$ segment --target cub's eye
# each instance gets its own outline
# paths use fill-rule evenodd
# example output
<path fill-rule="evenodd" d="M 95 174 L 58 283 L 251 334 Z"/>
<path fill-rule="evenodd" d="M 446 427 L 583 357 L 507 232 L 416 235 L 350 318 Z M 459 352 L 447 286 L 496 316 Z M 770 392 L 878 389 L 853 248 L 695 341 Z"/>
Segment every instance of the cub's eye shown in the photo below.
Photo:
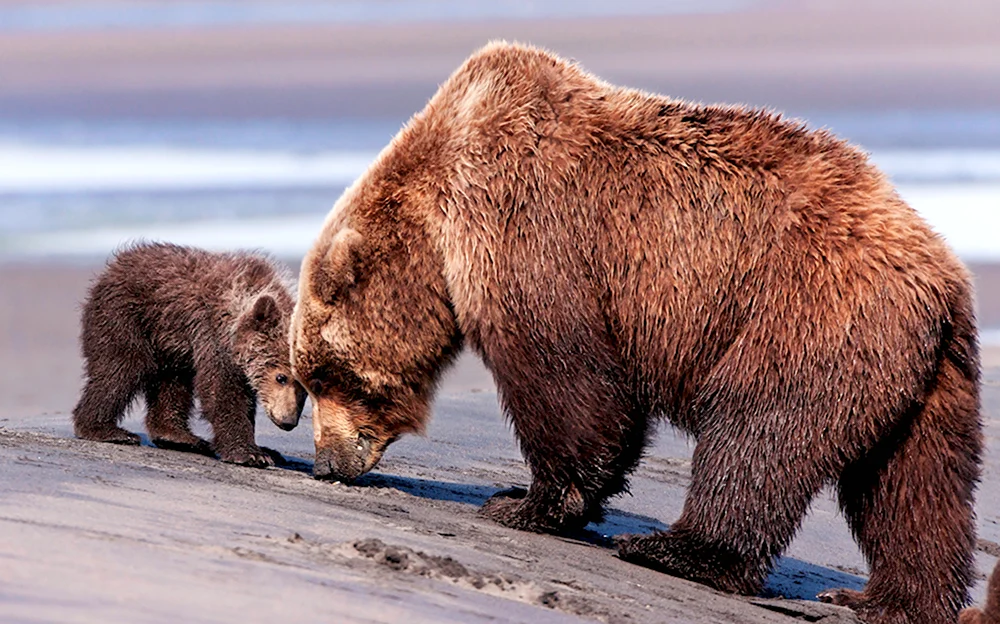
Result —
<path fill-rule="evenodd" d="M 275 380 L 278 384 L 282 385 L 286 385 L 288 382 L 288 377 L 285 375 L 280 373 L 276 375 Z"/>

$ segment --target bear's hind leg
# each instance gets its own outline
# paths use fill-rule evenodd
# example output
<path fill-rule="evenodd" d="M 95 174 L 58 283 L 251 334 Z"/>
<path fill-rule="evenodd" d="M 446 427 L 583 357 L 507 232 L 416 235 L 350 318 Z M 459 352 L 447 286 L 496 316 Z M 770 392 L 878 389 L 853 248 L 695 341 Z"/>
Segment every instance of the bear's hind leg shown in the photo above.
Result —
<path fill-rule="evenodd" d="M 210 443 L 192 433 L 190 429 L 190 416 L 193 405 L 193 374 L 189 371 L 177 371 L 161 370 L 157 376 L 146 383 L 145 391 L 147 406 L 146 426 L 152 443 L 161 448 L 214 456 Z"/>
<path fill-rule="evenodd" d="M 773 415 L 752 426 L 748 422 L 735 431 L 722 427 L 702 433 L 696 446 L 692 466 L 692 481 L 682 514 L 669 530 L 648 535 L 625 536 L 619 542 L 619 556 L 625 560 L 732 593 L 752 595 L 760 591 L 774 560 L 789 544 L 798 528 L 812 498 L 825 482 L 818 460 L 795 448 L 795 439 L 777 430 L 767 431 L 769 423 L 789 422 Z"/>
<path fill-rule="evenodd" d="M 94 340 L 85 327 L 84 336 L 85 355 L 87 359 L 87 381 L 79 401 L 73 411 L 74 431 L 77 438 L 127 445 L 138 445 L 141 437 L 120 427 L 119 422 L 140 390 L 151 368 L 151 359 L 140 340 L 131 340 L 126 328 L 127 322 L 118 328 L 118 335 L 107 336 L 100 340 Z"/>
<path fill-rule="evenodd" d="M 972 579 L 972 556 L 975 534 L 973 514 L 973 488 L 977 478 L 981 441 L 977 419 L 978 401 L 974 386 L 950 362 L 944 361 L 935 387 L 920 412 L 907 424 L 844 471 L 838 483 L 840 504 L 870 566 L 870 579 L 863 593 L 833 590 L 820 594 L 821 600 L 852 607 L 864 621 L 874 624 L 904 624 L 953 622 L 968 599 L 967 589 Z"/>

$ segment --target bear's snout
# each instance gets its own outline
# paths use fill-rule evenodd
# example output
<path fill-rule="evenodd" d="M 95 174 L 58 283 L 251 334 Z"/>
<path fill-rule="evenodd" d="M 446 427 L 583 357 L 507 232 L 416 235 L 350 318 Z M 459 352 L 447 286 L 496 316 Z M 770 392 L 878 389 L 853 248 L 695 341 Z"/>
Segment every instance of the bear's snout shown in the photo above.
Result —
<path fill-rule="evenodd" d="M 336 481 L 344 483 L 351 483 L 368 470 L 372 447 L 371 442 L 367 437 L 361 436 L 350 443 L 339 444 L 334 448 L 317 449 L 313 472 L 314 478 L 321 480 Z"/>

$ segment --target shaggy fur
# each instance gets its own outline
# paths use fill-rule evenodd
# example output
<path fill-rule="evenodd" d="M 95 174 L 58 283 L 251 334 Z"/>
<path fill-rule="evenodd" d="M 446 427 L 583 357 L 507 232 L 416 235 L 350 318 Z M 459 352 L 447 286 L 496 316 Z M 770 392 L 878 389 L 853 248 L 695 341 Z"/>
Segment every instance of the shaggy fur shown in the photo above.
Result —
<path fill-rule="evenodd" d="M 464 340 L 489 366 L 533 477 L 527 495 L 493 497 L 482 512 L 507 526 L 534 531 L 561 531 L 599 518 L 606 499 L 624 491 L 656 419 L 665 418 L 697 439 L 687 504 L 670 531 L 622 540 L 621 557 L 730 592 L 757 593 L 776 556 L 791 542 L 814 495 L 827 483 L 836 483 L 843 511 L 872 569 L 865 593 L 830 592 L 826 598 L 851 605 L 868 623 L 952 622 L 967 599 L 974 534 L 973 493 L 980 466 L 979 364 L 969 276 L 962 264 L 857 148 L 764 111 L 698 105 L 608 85 L 571 64 L 538 49 L 494 43 L 467 59 L 337 203 L 304 262 L 293 326 L 293 369 L 313 397 L 317 477 L 349 480 L 374 466 L 392 439 L 423 427 L 437 378 Z"/>
<path fill-rule="evenodd" d="M 254 426 L 257 398 L 276 425 L 288 431 L 296 426 L 307 394 L 292 377 L 289 359 L 289 324 L 293 303 L 285 273 L 264 257 L 245 253 L 218 254 L 167 244 L 139 244 L 119 252 L 93 285 L 83 311 L 81 341 L 87 376 L 86 386 L 73 414 L 76 435 L 80 438 L 124 444 L 139 444 L 139 437 L 119 427 L 120 420 L 137 394 L 144 394 L 148 410 L 146 421 L 149 437 L 156 446 L 217 455 L 224 461 L 261 467 L 274 464 L 271 455 L 254 444 Z M 212 445 L 191 433 L 189 422 L 195 394 L 199 397 L 203 414 L 212 426 L 214 437 Z"/>
<path fill-rule="evenodd" d="M 985 607 L 981 610 L 975 607 L 971 607 L 963 610 L 960 614 L 958 620 L 959 624 L 1000 624 L 1000 562 L 995 567 L 989 581 Z"/>

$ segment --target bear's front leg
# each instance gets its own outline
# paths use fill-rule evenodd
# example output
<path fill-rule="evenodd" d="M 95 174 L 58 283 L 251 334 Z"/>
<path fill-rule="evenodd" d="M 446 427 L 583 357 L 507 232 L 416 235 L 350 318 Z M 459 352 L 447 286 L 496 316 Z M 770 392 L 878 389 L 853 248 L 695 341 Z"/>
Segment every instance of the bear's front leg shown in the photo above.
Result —
<path fill-rule="evenodd" d="M 201 401 L 203 414 L 213 428 L 213 449 L 222 461 L 251 467 L 264 468 L 275 465 L 274 459 L 254 442 L 254 423 L 256 407 L 256 398 L 244 375 L 232 364 L 217 360 L 209 365 L 199 365 L 195 380 L 196 390 Z"/>
<path fill-rule="evenodd" d="M 541 533 L 554 533 L 582 528 L 591 521 L 600 521 L 599 517 L 588 517 L 586 504 L 580 492 L 571 486 L 569 491 L 548 492 L 541 494 L 536 480 L 530 491 L 519 487 L 510 488 L 494 494 L 479 511 L 482 515 L 502 525 L 519 530 Z"/>
<path fill-rule="evenodd" d="M 481 514 L 505 526 L 526 531 L 552 533 L 576 530 L 601 519 L 604 500 L 625 490 L 628 475 L 637 463 L 647 438 L 648 420 L 646 413 L 623 398 L 622 385 L 607 368 L 600 372 L 591 369 L 595 362 L 574 366 L 572 361 L 565 361 L 555 370 L 536 371 L 530 376 L 534 383 L 524 379 L 525 367 L 519 368 L 516 375 L 511 375 L 502 367 L 494 365 L 494 373 L 521 447 L 532 474 L 532 481 L 528 491 L 518 488 L 497 493 L 483 505 Z"/>
<path fill-rule="evenodd" d="M 644 535 L 623 535 L 616 540 L 620 558 L 626 561 L 709 586 L 721 591 L 747 595 L 756 594 L 761 588 L 762 574 L 740 553 L 724 544 L 710 542 L 695 534 L 682 530 L 676 530 Z"/>

